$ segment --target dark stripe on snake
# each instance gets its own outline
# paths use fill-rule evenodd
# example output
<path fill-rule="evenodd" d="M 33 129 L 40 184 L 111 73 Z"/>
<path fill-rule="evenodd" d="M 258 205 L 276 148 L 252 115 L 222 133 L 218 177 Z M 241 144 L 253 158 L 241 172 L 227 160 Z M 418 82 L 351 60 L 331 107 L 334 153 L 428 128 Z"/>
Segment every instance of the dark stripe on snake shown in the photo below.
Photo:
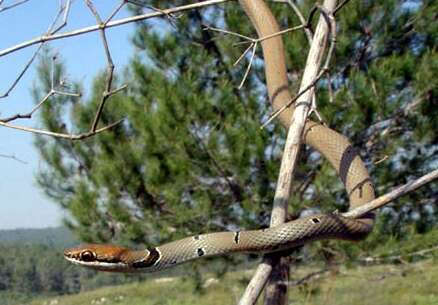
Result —
<path fill-rule="evenodd" d="M 352 163 L 355 158 L 359 156 L 357 149 L 356 149 L 350 145 L 348 145 L 343 152 L 342 155 L 339 166 L 339 174 L 340 178 L 344 185 L 346 185 L 348 173 L 352 170 L 350 170 Z"/>
<path fill-rule="evenodd" d="M 239 232 L 235 232 L 234 241 L 237 245 L 239 242 L 239 238 L 240 232 L 238 231 Z"/>
<path fill-rule="evenodd" d="M 311 219 L 314 224 L 320 223 L 320 219 L 315 217 Z"/>
<path fill-rule="evenodd" d="M 132 265 L 137 268 L 145 268 L 153 266 L 154 264 L 158 262 L 160 258 L 160 254 L 156 248 L 151 249 L 147 250 L 149 253 L 145 259 L 141 261 L 135 262 Z"/>

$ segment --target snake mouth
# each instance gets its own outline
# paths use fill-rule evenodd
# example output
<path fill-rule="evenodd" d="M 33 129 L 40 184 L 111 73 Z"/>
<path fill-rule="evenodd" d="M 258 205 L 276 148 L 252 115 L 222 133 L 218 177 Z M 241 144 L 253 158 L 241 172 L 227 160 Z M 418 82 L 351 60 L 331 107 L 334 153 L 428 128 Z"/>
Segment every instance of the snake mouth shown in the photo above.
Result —
<path fill-rule="evenodd" d="M 128 265 L 121 262 L 109 262 L 96 260 L 94 261 L 83 261 L 81 260 L 77 257 L 64 253 L 64 258 L 68 261 L 76 265 L 77 265 L 101 271 L 116 272 L 118 271 L 123 272 L 129 272 L 130 269 Z"/>

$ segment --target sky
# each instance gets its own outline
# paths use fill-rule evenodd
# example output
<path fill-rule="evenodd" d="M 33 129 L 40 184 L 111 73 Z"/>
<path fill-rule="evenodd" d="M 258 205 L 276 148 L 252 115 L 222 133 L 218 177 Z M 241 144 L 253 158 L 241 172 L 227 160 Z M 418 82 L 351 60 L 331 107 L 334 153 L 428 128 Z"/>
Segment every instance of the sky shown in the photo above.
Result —
<path fill-rule="evenodd" d="M 32 134 L 21 131 L 17 131 L 0 126 L 0 156 L 15 156 L 19 161 L 10 158 L 0 157 L 0 229 L 31 228 L 41 228 L 61 225 L 61 221 L 65 214 L 56 203 L 50 200 L 36 184 L 36 174 L 42 163 L 37 151 L 33 145 L 34 138 Z M 10 10 L 0 12 L 0 51 L 6 48 L 42 35 L 48 28 L 55 16 L 59 8 L 59 0 L 30 0 L 29 2 Z M 69 79 L 82 82 L 88 88 L 97 72 L 103 70 L 106 63 L 103 48 L 98 31 L 77 37 L 54 41 L 48 44 L 53 50 L 57 51 L 67 67 Z M 36 80 L 35 63 L 11 94 L 6 99 L 0 99 L 0 117 L 2 118 L 19 113 L 25 113 L 31 110 L 34 104 L 30 91 Z M 123 72 L 123 66 L 129 62 L 133 49 L 130 39 L 133 34 L 134 25 L 126 25 L 107 30 L 110 49 L 117 71 Z M 8 89 L 36 48 L 34 46 L 0 58 L 0 96 Z M 87 8 L 83 1 L 73 0 L 67 26 L 61 31 L 65 32 L 95 24 L 94 17 Z M 121 0 L 93 0 L 103 19 L 119 4 Z M 38 122 L 36 116 L 30 120 L 18 120 L 13 123 L 33 127 L 38 127 Z M 130 13 L 123 9 L 114 19 L 127 17 Z M 4 0 L 2 5 L 13 4 L 16 0 Z"/>

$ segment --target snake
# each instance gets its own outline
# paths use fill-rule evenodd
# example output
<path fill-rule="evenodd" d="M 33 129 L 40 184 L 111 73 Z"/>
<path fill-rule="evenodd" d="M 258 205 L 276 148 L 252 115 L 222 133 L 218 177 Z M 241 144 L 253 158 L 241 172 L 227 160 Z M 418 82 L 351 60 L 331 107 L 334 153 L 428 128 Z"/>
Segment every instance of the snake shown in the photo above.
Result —
<path fill-rule="evenodd" d="M 362 240 L 370 233 L 373 227 L 374 215 L 370 213 L 355 219 L 343 217 L 340 213 L 334 212 L 307 216 L 272 227 L 264 229 L 229 232 L 218 232 L 195 235 L 154 247 L 137 250 L 110 244 L 87 244 L 64 250 L 64 257 L 72 263 L 102 271 L 119 272 L 152 272 L 172 267 L 185 262 L 203 257 L 225 255 L 236 252 L 247 253 L 271 253 L 295 248 L 312 241 L 332 238 L 337 239 L 357 241 Z M 303 142 L 320 152 L 334 168 L 345 187 L 349 200 L 350 209 L 364 204 L 375 198 L 374 188 L 368 172 L 358 152 L 344 136 L 323 124 L 307 119 L 302 136 Z M 280 109 L 291 100 L 288 83 L 284 46 L 280 35 L 273 35 L 281 30 L 271 11 L 263 0 L 239 0 L 241 6 L 255 27 L 259 37 L 271 37 L 261 41 L 262 51 L 264 59 L 267 88 L 270 102 L 274 111 Z M 278 120 L 285 128 L 289 127 L 294 108 L 293 104 L 278 116 Z"/>

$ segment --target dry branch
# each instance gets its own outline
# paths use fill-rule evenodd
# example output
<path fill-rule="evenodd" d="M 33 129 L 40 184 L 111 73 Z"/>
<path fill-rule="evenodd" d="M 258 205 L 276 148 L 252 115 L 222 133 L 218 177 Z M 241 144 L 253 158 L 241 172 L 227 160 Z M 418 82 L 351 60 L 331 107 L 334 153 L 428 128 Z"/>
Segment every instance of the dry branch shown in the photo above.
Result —
<path fill-rule="evenodd" d="M 0 157 L 3 158 L 11 159 L 18 162 L 23 164 L 27 164 L 27 162 L 22 160 L 18 158 L 14 155 L 12 155 L 0 154 Z"/>
<path fill-rule="evenodd" d="M 112 13 L 107 21 L 103 22 L 98 12 L 94 6 L 91 0 L 85 0 L 86 4 L 89 8 L 91 12 L 94 16 L 100 28 L 100 32 L 103 46 L 105 51 L 105 55 L 107 60 L 107 74 L 105 90 L 102 94 L 102 98 L 95 115 L 90 131 L 93 132 L 96 130 L 105 105 L 109 97 L 114 94 L 111 89 L 112 87 L 113 78 L 115 66 L 114 65 L 108 43 L 105 29 L 106 25 L 115 14 L 121 7 L 120 5 L 116 8 L 115 12 Z M 125 4 L 125 2 L 122 3 Z"/>
<path fill-rule="evenodd" d="M 88 132 L 77 134 L 60 133 L 49 131 L 33 128 L 22 126 L 14 125 L 0 121 L 0 126 L 3 126 L 9 128 L 23 131 L 30 132 L 37 134 L 51 136 L 56 138 L 60 138 L 72 140 L 80 140 L 91 137 L 99 133 L 103 132 L 112 128 L 120 124 L 124 120 L 122 119 L 99 129 L 93 132 Z"/>
<path fill-rule="evenodd" d="M 71 0 L 67 0 L 66 5 L 61 0 L 60 9 L 54 21 L 45 34 L 39 37 L 12 47 L 0 51 L 0 57 L 33 45 L 39 44 L 39 46 L 18 76 L 9 88 L 1 97 L 7 97 L 21 79 L 33 62 L 43 45 L 48 41 L 80 35 L 95 31 L 100 31 L 102 41 L 107 61 L 107 74 L 105 88 L 91 126 L 89 132 L 76 135 L 60 133 L 10 124 L 9 122 L 18 119 L 31 118 L 34 112 L 38 110 L 52 95 L 57 94 L 69 95 L 66 93 L 54 90 L 52 81 L 52 89 L 30 112 L 23 114 L 17 114 L 8 118 L 0 119 L 1 126 L 17 129 L 30 132 L 75 140 L 86 138 L 108 129 L 118 124 L 118 122 L 99 129 L 97 129 L 100 119 L 106 103 L 111 96 L 127 88 L 125 84 L 116 89 L 112 89 L 114 71 L 115 67 L 113 63 L 106 36 L 106 30 L 109 28 L 154 17 L 169 16 L 174 13 L 201 8 L 205 6 L 222 3 L 229 0 L 212 0 L 161 10 L 156 8 L 154 13 L 149 13 L 113 21 L 114 17 L 128 1 L 122 0 L 105 21 L 103 21 L 93 4 L 92 0 L 84 0 L 86 4 L 96 19 L 97 25 L 61 34 L 56 33 L 67 24 L 67 20 L 70 9 Z M 64 15 L 62 24 L 55 28 L 56 23 L 62 14 Z"/>
<path fill-rule="evenodd" d="M 398 187 L 390 192 L 375 199 L 365 204 L 358 207 L 347 212 L 342 214 L 344 217 L 353 218 L 359 218 L 367 213 L 371 211 L 379 208 L 410 192 L 411 192 L 426 184 L 431 182 L 436 179 L 438 179 L 438 169 L 437 169 L 419 178 L 409 182 L 402 186 Z"/>
<path fill-rule="evenodd" d="M 296 99 L 297 104 L 292 117 L 286 141 L 278 178 L 271 217 L 271 226 L 275 226 L 284 223 L 287 213 L 288 202 L 292 185 L 293 175 L 297 162 L 298 154 L 302 139 L 302 134 L 309 110 L 310 110 L 315 81 L 319 74 L 319 70 L 322 60 L 329 31 L 331 27 L 324 16 L 321 14 L 307 59 L 306 65 L 304 70 L 299 92 L 303 93 Z M 239 305 L 255 304 L 272 270 L 273 258 L 265 258 L 262 264 L 258 268 L 240 301 Z M 329 11 L 333 10 L 336 6 L 336 0 L 325 0 L 324 7 Z"/>
<path fill-rule="evenodd" d="M 105 28 L 110 28 L 127 24 L 141 21 L 152 18 L 164 16 L 178 12 L 181 12 L 195 9 L 199 9 L 203 7 L 214 5 L 230 1 L 231 0 L 209 0 L 200 2 L 186 5 L 180 6 L 150 13 L 125 18 L 113 21 L 108 22 L 105 26 Z M 81 35 L 92 32 L 99 31 L 102 27 L 99 25 L 96 25 L 87 27 L 68 32 L 52 35 L 44 35 L 19 44 L 0 51 L 0 57 L 2 57 L 16 51 L 29 47 L 33 45 L 38 44 L 49 41 L 62 39 L 75 36 Z"/>
<path fill-rule="evenodd" d="M 12 4 L 6 6 L 0 7 L 0 13 L 13 8 L 23 4 L 30 1 L 31 0 L 20 0 Z M 0 1 L 0 5 L 1 5 L 3 1 Z"/>
<path fill-rule="evenodd" d="M 61 91 L 55 89 L 56 85 L 55 84 L 55 63 L 56 57 L 52 57 L 51 76 L 51 87 L 49 91 L 32 109 L 32 110 L 27 113 L 24 114 L 18 113 L 10 117 L 4 118 L 0 118 L 0 122 L 7 123 L 8 123 L 17 119 L 30 119 L 35 112 L 39 109 L 40 109 L 42 105 L 48 101 L 50 97 L 57 95 L 76 97 L 80 97 L 81 95 L 80 93 L 68 92 Z"/>
<path fill-rule="evenodd" d="M 403 258 L 419 256 L 423 256 L 424 257 L 438 250 L 438 245 L 429 248 L 416 251 L 404 254 L 397 255 L 383 256 L 379 256 L 360 258 L 359 260 L 367 264 L 372 263 L 377 263 L 391 261 L 395 261 L 404 262 Z"/>
<path fill-rule="evenodd" d="M 301 25 L 286 29 L 280 31 L 263 37 L 257 38 L 253 38 L 234 32 L 222 29 L 211 27 L 206 27 L 205 30 L 210 30 L 232 35 L 241 38 L 245 40 L 245 41 L 237 43 L 236 45 L 244 43 L 248 43 L 250 44 L 247 48 L 239 57 L 233 65 L 237 65 L 245 56 L 250 50 L 252 50 L 247 68 L 246 69 L 243 77 L 238 87 L 238 90 L 242 88 L 249 74 L 255 55 L 259 43 L 265 40 L 270 38 L 288 33 L 305 27 L 305 25 Z"/>

